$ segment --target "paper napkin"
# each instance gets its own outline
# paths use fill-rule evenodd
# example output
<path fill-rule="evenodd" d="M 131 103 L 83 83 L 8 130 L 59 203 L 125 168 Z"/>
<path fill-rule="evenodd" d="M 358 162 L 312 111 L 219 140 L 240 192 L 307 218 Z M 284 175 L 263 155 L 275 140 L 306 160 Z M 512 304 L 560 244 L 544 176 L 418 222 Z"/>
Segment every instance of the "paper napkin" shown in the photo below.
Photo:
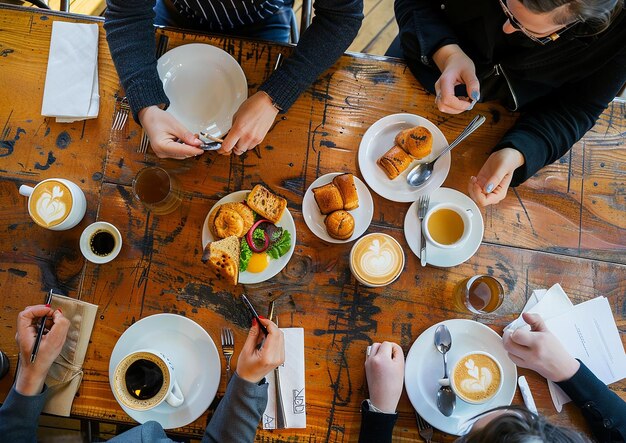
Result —
<path fill-rule="evenodd" d="M 306 428 L 305 385 L 304 336 L 304 328 L 281 328 L 284 334 L 285 346 L 285 362 L 279 369 L 283 403 L 286 421 L 286 428 Z M 269 384 L 268 393 L 268 403 L 263 416 L 263 429 L 276 429 L 275 379 L 273 371 L 266 375 Z"/>
<path fill-rule="evenodd" d="M 550 331 L 556 336 L 571 355 L 580 360 L 605 384 L 611 384 L 626 377 L 626 356 L 608 300 L 604 297 L 598 297 L 574 306 L 560 286 L 556 284 L 547 291 L 543 290 L 535 291 L 522 312 L 537 313 L 541 315 Z M 559 413 L 562 409 L 562 405 L 571 400 L 555 383 L 548 381 L 549 390 L 554 404 Z M 514 330 L 520 327 L 530 328 L 520 317 L 504 329 Z"/>
<path fill-rule="evenodd" d="M 98 117 L 99 108 L 98 77 L 97 63 L 98 59 L 98 35 L 99 29 L 97 24 L 84 24 L 55 21 L 53 25 L 43 99 L 42 110 L 42 116 L 55 117 L 57 122 L 70 122 Z"/>

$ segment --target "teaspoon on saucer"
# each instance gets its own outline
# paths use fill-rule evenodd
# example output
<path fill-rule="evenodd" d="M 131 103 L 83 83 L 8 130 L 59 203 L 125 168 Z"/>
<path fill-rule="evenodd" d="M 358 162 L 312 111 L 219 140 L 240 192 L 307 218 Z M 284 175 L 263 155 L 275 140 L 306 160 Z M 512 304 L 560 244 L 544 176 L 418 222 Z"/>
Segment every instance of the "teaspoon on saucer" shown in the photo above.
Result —
<path fill-rule="evenodd" d="M 434 345 L 443 356 L 444 366 L 444 374 L 443 378 L 440 382 L 442 384 L 437 393 L 437 407 L 442 414 L 448 417 L 451 415 L 455 407 L 456 397 L 450 386 L 447 367 L 447 358 L 446 354 L 450 350 L 452 343 L 451 335 L 449 330 L 445 324 L 440 324 L 435 331 Z"/>

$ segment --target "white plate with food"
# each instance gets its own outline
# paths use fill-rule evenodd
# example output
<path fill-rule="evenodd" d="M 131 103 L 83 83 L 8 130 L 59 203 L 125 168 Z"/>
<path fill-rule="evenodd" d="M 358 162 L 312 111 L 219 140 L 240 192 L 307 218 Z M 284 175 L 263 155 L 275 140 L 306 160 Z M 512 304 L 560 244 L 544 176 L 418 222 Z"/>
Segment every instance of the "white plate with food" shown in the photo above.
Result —
<path fill-rule="evenodd" d="M 428 264 L 439 267 L 450 267 L 459 265 L 473 256 L 481 245 L 484 233 L 484 223 L 480 210 L 473 200 L 464 194 L 456 190 L 448 188 L 438 188 L 431 193 L 430 197 L 429 209 L 440 203 L 453 203 L 472 211 L 472 227 L 468 238 L 461 246 L 454 248 L 443 248 L 435 246 L 427 241 L 426 250 L 426 258 Z M 421 238 L 420 234 L 421 224 L 417 216 L 417 202 L 414 202 L 407 211 L 404 222 L 404 234 L 411 251 L 420 258 L 421 244 Z"/>
<path fill-rule="evenodd" d="M 115 369 L 121 360 L 129 354 L 142 349 L 152 349 L 164 353 L 172 362 L 176 371 L 176 378 L 186 401 L 180 406 L 175 408 L 164 402 L 149 410 L 141 411 L 130 409 L 119 402 L 123 410 L 132 418 L 141 423 L 152 420 L 158 422 L 166 429 L 178 428 L 190 424 L 203 414 L 213 401 L 220 383 L 221 371 L 220 357 L 214 342 L 206 331 L 191 319 L 178 315 L 165 313 L 152 315 L 139 320 L 129 327 L 119 338 L 111 354 L 109 365 L 109 379 L 114 396 L 116 391 L 113 386 Z"/>
<path fill-rule="evenodd" d="M 371 195 L 367 187 L 358 177 L 352 175 L 358 198 L 357 205 L 359 206 L 354 209 L 348 210 L 353 219 L 353 228 L 352 233 L 348 238 L 342 239 L 335 238 L 330 235 L 327 229 L 325 222 L 328 216 L 322 213 L 315 198 L 313 190 L 331 184 L 335 178 L 345 175 L 344 173 L 329 173 L 318 178 L 310 185 L 305 194 L 303 199 L 302 208 L 303 217 L 310 230 L 319 238 L 330 243 L 345 243 L 358 239 L 368 228 L 372 220 L 374 207 Z M 347 209 L 343 207 L 339 209 Z"/>
<path fill-rule="evenodd" d="M 296 228 L 293 218 L 288 209 L 284 206 L 280 218 L 275 223 L 267 222 L 257 226 L 257 215 L 253 215 L 253 220 L 248 220 L 249 216 L 248 211 L 252 212 L 248 205 L 244 204 L 247 209 L 242 210 L 241 206 L 233 206 L 229 204 L 246 202 L 247 197 L 251 190 L 241 190 L 230 194 L 222 198 L 212 207 L 204 221 L 202 229 L 202 245 L 204 250 L 210 242 L 215 242 L 232 234 L 239 237 L 239 256 L 248 256 L 247 270 L 238 270 L 238 283 L 247 284 L 253 284 L 265 281 L 275 276 L 287 265 L 295 249 L 296 237 Z M 258 228 L 270 232 L 263 238 L 253 237 Z M 210 222 L 216 231 L 215 222 L 220 224 L 217 236 L 209 227 Z M 240 218 L 237 211 L 241 211 L 244 215 L 243 228 L 240 224 Z M 256 253 L 250 249 L 249 242 L 253 242 Z M 268 192 L 264 187 L 257 185 L 254 189 L 261 188 Z M 280 229 L 280 237 L 272 238 L 274 234 L 278 235 Z M 233 233 L 232 228 L 242 230 Z M 220 212 L 213 212 L 221 207 Z M 267 245 L 263 244 L 267 238 Z M 233 209 L 238 214 L 232 213 Z M 277 198 L 283 199 L 273 194 Z"/>
<path fill-rule="evenodd" d="M 193 43 L 177 47 L 165 53 L 157 62 L 157 69 L 165 92 L 170 101 L 170 107 L 166 110 L 193 133 L 205 132 L 212 136 L 219 137 L 228 132 L 231 127 L 233 115 L 247 98 L 248 88 L 246 77 L 241 67 L 231 55 L 219 48 L 207 44 Z"/>
<path fill-rule="evenodd" d="M 362 139 L 359 147 L 358 160 L 361 173 L 367 183 L 376 193 L 389 200 L 399 202 L 413 202 L 421 195 L 427 194 L 440 187 L 445 180 L 449 171 L 451 159 L 450 153 L 445 154 L 435 164 L 432 176 L 427 182 L 419 187 L 412 187 L 405 181 L 409 171 L 419 163 L 424 163 L 433 160 L 448 144 L 446 138 L 436 125 L 425 118 L 414 114 L 402 113 L 387 116 L 379 120 L 369 127 Z M 400 152 L 404 157 L 403 166 L 407 168 L 394 179 L 390 179 L 378 162 L 395 144 L 396 137 L 401 131 L 419 126 L 428 129 L 432 136 L 432 149 L 430 154 L 418 160 L 414 160 L 407 154 Z"/>
<path fill-rule="evenodd" d="M 405 372 L 405 387 L 409 398 L 416 411 L 430 424 L 441 431 L 454 435 L 459 435 L 465 422 L 477 414 L 498 406 L 510 405 L 516 390 L 517 372 L 515 364 L 510 360 L 499 335 L 487 326 L 471 320 L 461 319 L 452 319 L 433 325 L 420 334 L 411 347 L 406 357 Z M 446 417 L 438 409 L 435 397 L 440 386 L 438 382 L 443 373 L 443 358 L 434 345 L 434 333 L 437 326 L 443 323 L 451 331 L 452 345 L 448 353 L 449 371 L 460 357 L 470 352 L 481 351 L 489 353 L 500 363 L 502 370 L 502 386 L 495 396 L 483 404 L 469 404 L 457 397 L 455 409 L 451 416 Z"/>

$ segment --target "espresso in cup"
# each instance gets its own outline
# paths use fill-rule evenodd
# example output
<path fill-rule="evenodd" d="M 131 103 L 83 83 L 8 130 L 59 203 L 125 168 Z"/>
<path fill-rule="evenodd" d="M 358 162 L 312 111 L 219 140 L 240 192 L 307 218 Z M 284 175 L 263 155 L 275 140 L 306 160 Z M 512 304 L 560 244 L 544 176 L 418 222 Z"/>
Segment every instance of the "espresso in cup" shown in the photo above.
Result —
<path fill-rule="evenodd" d="M 167 357 L 157 351 L 143 350 L 134 352 L 122 359 L 115 369 L 113 385 L 116 397 L 121 404 L 131 409 L 141 411 L 152 409 L 165 401 L 173 407 L 179 407 L 185 399 L 175 379 L 173 366 Z"/>
<path fill-rule="evenodd" d="M 80 222 L 84 216 L 86 209 L 86 200 L 83 192 L 78 186 L 69 180 L 61 179 L 49 179 L 41 182 L 34 187 L 22 185 L 19 190 L 20 194 L 29 197 L 28 202 L 28 210 L 31 217 L 39 226 L 53 230 L 64 230 L 72 228 Z"/>
<path fill-rule="evenodd" d="M 358 281 L 367 286 L 373 287 L 384 286 L 394 281 L 400 274 L 404 267 L 404 253 L 399 243 L 392 237 L 386 234 L 380 233 L 373 233 L 364 236 L 356 242 L 352 248 L 350 255 L 350 267 L 353 274 Z"/>
<path fill-rule="evenodd" d="M 502 383 L 502 370 L 500 365 L 493 356 L 485 352 L 479 351 L 466 354 L 460 358 L 454 366 L 451 377 L 451 386 L 457 396 L 466 402 L 472 404 L 479 404 L 487 402 L 495 396 L 500 390 Z"/>
<path fill-rule="evenodd" d="M 452 203 L 440 203 L 431 208 L 426 215 L 423 222 L 422 227 L 425 236 L 433 245 L 443 248 L 453 248 L 461 246 L 467 239 L 471 231 L 471 219 L 473 214 L 471 210 Z"/>
<path fill-rule="evenodd" d="M 87 226 L 81 235 L 79 243 L 82 254 L 85 258 L 93 263 L 100 264 L 108 263 L 118 255 L 121 249 L 122 243 L 122 237 L 118 229 L 113 225 L 106 222 L 100 221 Z"/>

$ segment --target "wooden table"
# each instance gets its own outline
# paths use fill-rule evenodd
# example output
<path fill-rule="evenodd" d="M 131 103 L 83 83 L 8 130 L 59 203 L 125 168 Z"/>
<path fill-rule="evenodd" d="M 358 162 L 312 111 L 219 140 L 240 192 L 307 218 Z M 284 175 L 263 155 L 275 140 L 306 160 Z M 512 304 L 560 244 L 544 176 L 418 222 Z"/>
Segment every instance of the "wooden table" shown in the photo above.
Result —
<path fill-rule="evenodd" d="M 560 283 L 575 304 L 602 294 L 609 298 L 622 338 L 626 342 L 626 185 L 625 102 L 613 102 L 594 127 L 563 159 L 547 167 L 518 189 L 511 190 L 505 202 L 484 210 L 485 240 L 474 257 L 454 269 L 422 268 L 405 242 L 402 227 L 408 204 L 393 203 L 374 194 L 375 213 L 369 232 L 386 232 L 398 240 L 406 250 L 406 268 L 400 279 L 386 288 L 370 289 L 357 284 L 348 267 L 349 244 L 327 244 L 315 238 L 302 220 L 301 205 L 304 192 L 316 177 L 329 172 L 348 171 L 358 174 L 357 155 L 360 139 L 371 124 L 389 113 L 408 112 L 421 115 L 436 123 L 448 137 L 456 135 L 474 115 L 453 116 L 439 113 L 429 97 L 399 60 L 362 56 L 344 56 L 311 87 L 275 125 L 258 148 L 243 157 L 208 154 L 187 161 L 159 160 L 153 155 L 136 153 L 142 130 L 131 120 L 122 132 L 111 132 L 115 93 L 121 91 L 102 28 L 99 47 L 100 118 L 62 125 L 40 115 L 52 20 L 80 21 L 86 18 L 0 7 L 0 286 L 3 299 L 0 345 L 15 365 L 17 352 L 14 340 L 16 315 L 27 305 L 39 303 L 49 287 L 57 287 L 73 297 L 97 304 L 99 309 L 84 368 L 85 375 L 71 412 L 79 417 L 131 423 L 111 394 L 107 373 L 110 353 L 122 332 L 140 318 L 164 311 L 187 316 L 205 328 L 217 343 L 221 326 L 234 325 L 237 346 L 242 344 L 248 327 L 246 315 L 234 297 L 245 289 L 254 304 L 263 307 L 275 299 L 281 326 L 305 327 L 307 402 L 307 429 L 258 432 L 258 441 L 356 442 L 360 426 L 359 404 L 367 395 L 363 364 L 365 347 L 374 341 L 392 340 L 400 343 L 406 353 L 420 333 L 439 320 L 468 317 L 499 331 L 517 316 L 532 290 Z M 297 244 L 291 262 L 279 275 L 264 283 L 233 289 L 214 281 L 201 263 L 201 223 L 216 200 L 233 191 L 250 188 L 258 182 L 285 196 L 297 227 Z M 69 231 L 54 232 L 39 228 L 29 219 L 25 199 L 18 194 L 18 185 L 61 176 L 79 183 L 87 195 L 88 211 L 82 223 Z M 468 178 L 477 172 L 494 144 L 513 123 L 515 116 L 494 103 L 476 106 L 489 120 L 453 154 L 453 164 L 445 186 L 465 192 Z M 288 54 L 291 48 L 258 42 L 158 30 L 168 34 L 170 48 L 192 42 L 207 42 L 228 51 L 242 65 L 252 93 L 269 75 L 279 52 Z M 147 164 L 160 164 L 176 173 L 186 190 L 182 207 L 168 216 L 153 216 L 132 199 L 129 184 L 138 170 Z M 490 273 L 503 282 L 507 298 L 497 314 L 476 317 L 456 310 L 451 301 L 452 288 L 463 278 L 478 273 Z M 83 260 L 77 244 L 82 229 L 95 220 L 111 221 L 121 230 L 125 242 L 119 257 L 110 264 L 97 266 Z M 554 412 L 545 382 L 532 371 L 519 370 L 528 377 L 540 411 L 556 423 L 587 430 L 581 415 L 571 403 L 560 416 Z M 403 393 L 393 440 L 401 442 L 420 440 L 409 399 Z M 194 437 L 202 434 L 208 415 L 177 431 Z M 2 399 L 10 388 L 11 376 L 0 381 Z M 626 381 L 611 386 L 625 400 Z M 518 393 L 513 402 L 522 403 Z"/>

